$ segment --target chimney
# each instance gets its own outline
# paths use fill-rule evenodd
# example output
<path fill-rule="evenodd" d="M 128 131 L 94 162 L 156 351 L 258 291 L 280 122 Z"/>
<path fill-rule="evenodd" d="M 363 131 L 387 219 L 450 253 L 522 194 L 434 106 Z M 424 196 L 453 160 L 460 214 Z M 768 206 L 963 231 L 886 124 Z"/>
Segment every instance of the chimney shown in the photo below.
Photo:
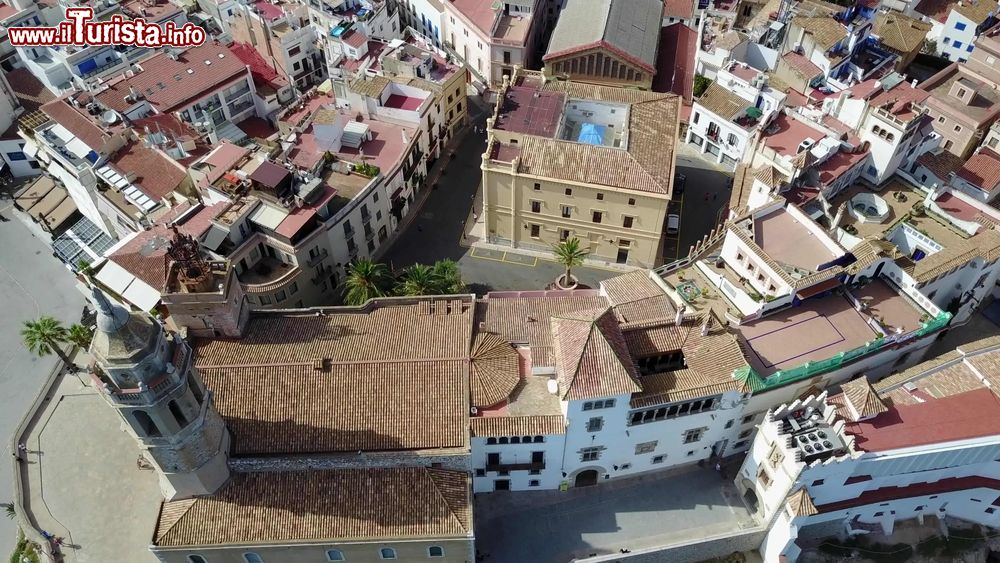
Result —
<path fill-rule="evenodd" d="M 132 86 L 130 84 L 129 89 L 129 94 L 132 99 L 136 101 L 140 100 L 142 97 L 141 93 Z"/>

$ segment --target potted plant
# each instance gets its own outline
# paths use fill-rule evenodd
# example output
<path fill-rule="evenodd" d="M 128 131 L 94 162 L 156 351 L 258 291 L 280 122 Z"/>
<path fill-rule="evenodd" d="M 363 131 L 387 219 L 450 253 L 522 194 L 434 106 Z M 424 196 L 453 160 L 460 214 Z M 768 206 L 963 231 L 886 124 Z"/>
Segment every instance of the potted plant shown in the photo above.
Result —
<path fill-rule="evenodd" d="M 911 210 L 913 216 L 917 217 L 921 217 L 925 215 L 925 208 L 923 202 L 918 202 L 914 204 Z"/>
<path fill-rule="evenodd" d="M 553 251 L 556 257 L 557 262 L 561 264 L 565 267 L 565 273 L 556 280 L 556 285 L 561 288 L 566 289 L 571 289 L 576 287 L 577 283 L 576 277 L 572 276 L 571 268 L 582 265 L 584 260 L 588 253 L 586 250 L 582 249 L 578 238 L 572 237 L 553 246 Z"/>

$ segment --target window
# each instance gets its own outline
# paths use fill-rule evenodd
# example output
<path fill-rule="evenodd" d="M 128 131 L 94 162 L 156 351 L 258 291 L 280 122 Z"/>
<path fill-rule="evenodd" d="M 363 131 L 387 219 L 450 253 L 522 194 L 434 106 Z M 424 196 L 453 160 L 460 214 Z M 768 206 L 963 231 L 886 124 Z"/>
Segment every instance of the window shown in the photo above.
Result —
<path fill-rule="evenodd" d="M 540 213 L 541 207 L 541 202 L 539 201 L 532 201 L 530 202 L 531 206 L 531 211 L 534 213 Z"/>
<path fill-rule="evenodd" d="M 497 439 L 494 437 L 489 437 L 491 438 L 487 438 L 486 443 L 488 445 L 494 445 L 497 443 Z"/>
<path fill-rule="evenodd" d="M 540 234 L 540 225 L 534 224 L 533 223 L 530 227 L 530 231 L 531 235 L 529 235 L 533 238 L 539 238 Z"/>
<path fill-rule="evenodd" d="M 603 417 L 593 417 L 588 420 L 587 427 L 587 432 L 598 432 L 602 430 L 603 426 Z"/>
<path fill-rule="evenodd" d="M 444 549 L 439 546 L 430 546 L 428 549 L 428 557 L 444 557 Z"/>
<path fill-rule="evenodd" d="M 974 49 L 974 44 L 969 44 L 966 49 L 967 52 L 972 52 Z"/>
<path fill-rule="evenodd" d="M 133 412 L 133 417 L 141 430 L 144 436 L 153 437 L 158 437 L 162 435 L 158 427 L 149 415 L 144 410 L 137 410 Z"/>
<path fill-rule="evenodd" d="M 510 480 L 506 479 L 498 479 L 494 481 L 494 491 L 510 491 Z"/>
<path fill-rule="evenodd" d="M 683 443 L 693 443 L 701 440 L 705 432 L 705 428 L 695 429 L 687 430 L 684 434 L 684 439 Z"/>
<path fill-rule="evenodd" d="M 737 138 L 733 133 L 729 133 L 728 136 L 727 140 L 729 145 L 734 146 L 737 144 Z"/>
<path fill-rule="evenodd" d="M 529 487 L 536 487 L 540 486 L 540 481 L 538 480 L 529 480 Z"/>
<path fill-rule="evenodd" d="M 297 46 L 290 49 L 289 48 L 288 54 L 289 56 L 293 56 L 298 55 L 301 51 L 301 47 Z"/>
<path fill-rule="evenodd" d="M 966 29 L 967 25 L 966 23 L 961 22 L 957 22 L 955 25 L 955 29 L 961 31 Z"/>
<path fill-rule="evenodd" d="M 953 44 L 953 47 L 957 49 L 961 49 L 963 45 L 963 43 L 959 41 L 955 41 Z"/>
<path fill-rule="evenodd" d="M 572 211 L 572 207 L 567 205 L 561 205 L 561 214 L 563 218 L 570 218 L 571 216 Z"/>
<path fill-rule="evenodd" d="M 599 200 L 603 200 L 604 198 L 604 194 L 599 192 L 598 194 L 597 192 L 596 199 Z"/>
<path fill-rule="evenodd" d="M 183 428 L 187 426 L 188 422 L 187 418 L 182 411 L 179 406 L 176 400 L 171 400 L 168 404 L 168 408 L 180 427 Z"/>
<path fill-rule="evenodd" d="M 635 205 L 635 199 L 633 198 L 629 198 L 628 201 L 628 205 L 633 206 Z"/>
<path fill-rule="evenodd" d="M 652 453 L 655 449 L 659 441 L 650 441 L 636 444 L 635 449 L 635 454 L 637 455 L 641 454 Z"/>
<path fill-rule="evenodd" d="M 615 404 L 615 399 L 608 399 L 607 400 L 589 401 L 584 403 L 582 409 L 584 411 L 586 411 L 598 409 L 613 408 Z"/>
<path fill-rule="evenodd" d="M 949 37 L 945 37 L 943 41 L 944 45 L 949 45 L 951 42 L 951 38 Z"/>
<path fill-rule="evenodd" d="M 384 548 L 380 549 L 380 559 L 396 559 L 396 551 L 392 548 Z"/>
<path fill-rule="evenodd" d="M 298 290 L 297 282 L 293 282 L 290 286 L 289 289 L 289 293 L 290 295 L 294 295 Z"/>
<path fill-rule="evenodd" d="M 582 462 L 591 461 L 595 461 L 600 459 L 602 448 L 600 447 L 591 447 L 587 448 L 580 449 L 581 459 Z"/>
<path fill-rule="evenodd" d="M 22 161 L 27 160 L 27 156 L 23 152 L 19 151 L 15 152 L 6 153 L 9 160 L 14 161 Z"/>
<path fill-rule="evenodd" d="M 541 185 L 540 187 L 540 183 L 534 183 L 533 188 L 534 191 L 540 191 Z"/>
<path fill-rule="evenodd" d="M 565 191 L 565 195 L 568 196 L 572 196 L 572 189 L 570 188 L 566 188 Z"/>
<path fill-rule="evenodd" d="M 759 471 L 757 476 L 757 480 L 760 484 L 762 488 L 767 489 L 771 485 L 772 481 L 771 477 L 762 466 Z"/>
<path fill-rule="evenodd" d="M 735 421 L 736 420 L 728 420 L 725 426 L 726 429 L 730 428 L 734 425 Z"/>
<path fill-rule="evenodd" d="M 959 133 L 962 131 L 962 127 L 959 125 L 955 125 L 954 127 L 954 131 L 957 133 Z"/>
<path fill-rule="evenodd" d="M 326 554 L 328 561 L 346 561 L 344 554 L 339 550 L 335 549 L 327 550 Z"/>
<path fill-rule="evenodd" d="M 475 473 L 477 477 L 485 477 L 486 475 L 486 470 L 484 469 L 477 469 L 476 468 Z"/>
<path fill-rule="evenodd" d="M 287 299 L 285 290 L 282 290 L 275 294 L 275 299 L 276 303 L 280 303 Z"/>
<path fill-rule="evenodd" d="M 603 212 L 601 211 L 593 211 L 592 219 L 594 223 L 601 223 L 602 219 Z"/>
<path fill-rule="evenodd" d="M 734 444 L 733 445 L 733 449 L 740 449 L 747 446 L 748 442 L 749 441 L 744 440 L 740 441 L 739 441 Z"/>
<path fill-rule="evenodd" d="M 664 462 L 665 456 L 661 455 L 659 455 L 651 458 L 651 464 L 660 464 Z"/>
<path fill-rule="evenodd" d="M 692 119 L 692 123 L 697 124 L 698 124 L 700 118 L 700 114 L 696 112 L 695 112 Z"/>
<path fill-rule="evenodd" d="M 633 224 L 634 218 L 629 216 L 624 216 L 623 219 L 623 227 L 626 228 L 632 228 Z"/>
<path fill-rule="evenodd" d="M 263 560 L 258 554 L 250 552 L 251 553 L 245 553 L 243 556 L 245 563 L 263 563 Z"/>
<path fill-rule="evenodd" d="M 750 436 L 753 432 L 753 429 L 748 429 L 741 432 L 738 437 L 742 439 L 742 438 L 746 438 Z"/>
<path fill-rule="evenodd" d="M 207 563 L 207 560 L 203 557 L 199 555 L 190 555 L 187 557 L 188 563 Z"/>
<path fill-rule="evenodd" d="M 562 241 L 566 241 L 569 237 L 570 235 L 570 231 L 566 229 L 560 229 L 560 235 L 559 239 L 562 243 Z"/>

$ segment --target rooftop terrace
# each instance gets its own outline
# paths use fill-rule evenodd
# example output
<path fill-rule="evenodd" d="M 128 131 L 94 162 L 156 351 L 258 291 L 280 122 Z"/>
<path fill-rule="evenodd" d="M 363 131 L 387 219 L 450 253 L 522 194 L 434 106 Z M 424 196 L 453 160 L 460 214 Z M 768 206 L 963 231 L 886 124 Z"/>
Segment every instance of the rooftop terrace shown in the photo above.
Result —
<path fill-rule="evenodd" d="M 500 130 L 549 138 L 555 137 L 566 100 L 565 93 L 537 89 L 524 86 L 514 85 L 509 88 L 500 108 L 494 127 Z"/>
<path fill-rule="evenodd" d="M 754 241 L 772 258 L 780 263 L 785 263 L 809 271 L 816 271 L 820 265 L 827 263 L 838 257 L 815 233 L 784 208 L 782 208 L 755 220 L 754 225 Z"/>

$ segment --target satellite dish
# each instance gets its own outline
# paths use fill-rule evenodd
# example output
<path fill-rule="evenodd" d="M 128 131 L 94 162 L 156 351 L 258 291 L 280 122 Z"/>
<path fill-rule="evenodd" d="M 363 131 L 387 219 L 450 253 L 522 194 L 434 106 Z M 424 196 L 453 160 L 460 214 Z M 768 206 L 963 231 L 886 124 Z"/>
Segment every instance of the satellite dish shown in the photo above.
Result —
<path fill-rule="evenodd" d="M 170 241 L 159 235 L 157 235 L 144 244 L 140 249 L 140 253 L 144 256 L 148 257 L 158 250 L 168 245 Z"/>
<path fill-rule="evenodd" d="M 118 119 L 116 112 L 109 110 L 102 114 L 102 120 L 107 124 L 114 124 Z"/>

